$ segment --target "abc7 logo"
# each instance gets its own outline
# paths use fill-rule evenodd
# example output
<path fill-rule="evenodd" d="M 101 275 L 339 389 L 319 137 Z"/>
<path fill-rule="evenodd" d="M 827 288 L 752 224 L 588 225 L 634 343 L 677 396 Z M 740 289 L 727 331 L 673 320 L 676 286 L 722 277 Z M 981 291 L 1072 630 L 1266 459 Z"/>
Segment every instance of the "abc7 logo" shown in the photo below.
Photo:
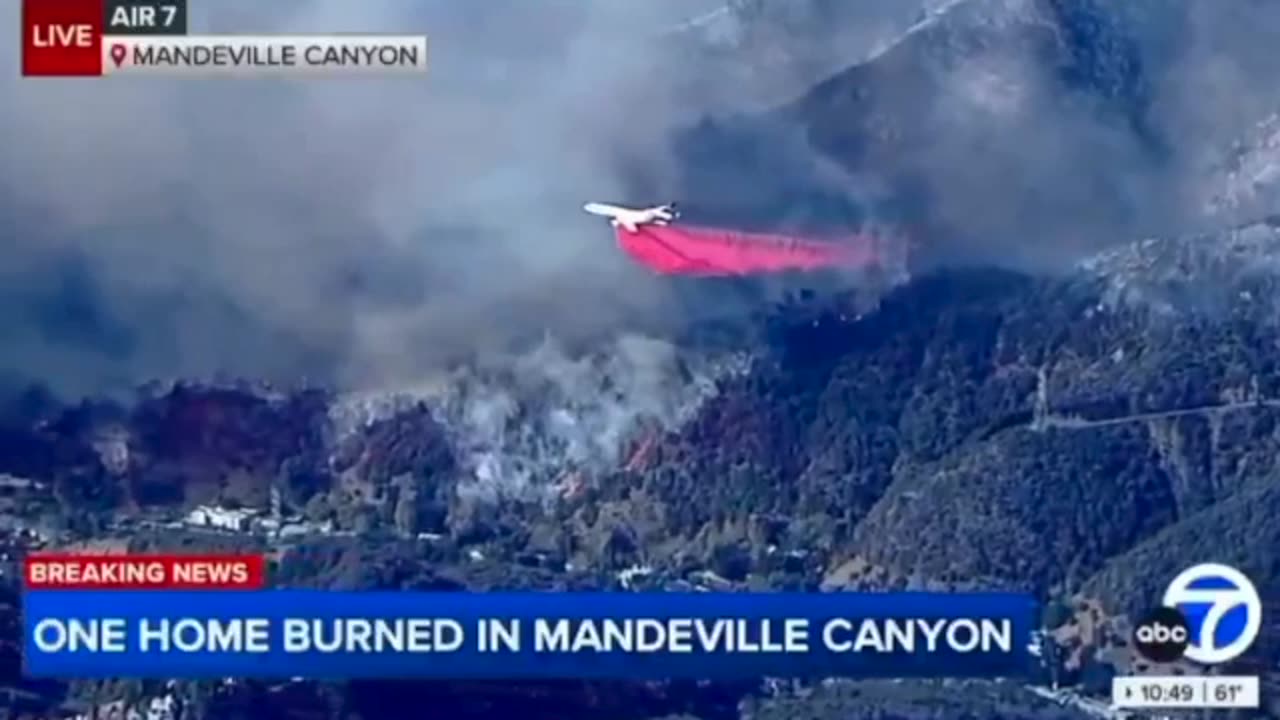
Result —
<path fill-rule="evenodd" d="M 1133 641 L 1137 651 L 1152 662 L 1165 663 L 1184 658 L 1203 665 L 1213 665 L 1228 662 L 1244 654 L 1257 638 L 1261 629 L 1263 607 L 1256 589 L 1247 577 L 1234 568 L 1217 563 L 1204 563 L 1185 569 L 1166 588 L 1162 606 L 1152 611 L 1135 627 Z M 1204 611 L 1186 615 L 1178 608 L 1203 607 Z"/>
<path fill-rule="evenodd" d="M 1133 644 L 1143 657 L 1155 663 L 1166 663 L 1173 662 L 1183 657 L 1190 642 L 1191 635 L 1189 625 L 1183 613 L 1172 607 L 1159 607 L 1149 612 L 1133 630 Z"/>

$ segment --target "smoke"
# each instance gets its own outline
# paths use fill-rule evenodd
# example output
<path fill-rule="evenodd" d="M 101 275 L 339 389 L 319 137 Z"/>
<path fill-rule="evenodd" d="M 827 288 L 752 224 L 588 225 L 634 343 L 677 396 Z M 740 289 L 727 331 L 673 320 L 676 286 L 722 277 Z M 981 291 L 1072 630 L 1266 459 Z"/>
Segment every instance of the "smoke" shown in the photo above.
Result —
<path fill-rule="evenodd" d="M 585 354 L 573 354 L 552 338 L 546 338 L 531 351 L 514 356 L 496 354 L 478 363 L 443 372 L 422 385 L 392 394 L 350 394 L 334 408 L 335 429 L 339 437 L 423 401 L 447 429 L 462 468 L 458 493 L 477 499 L 550 499 L 566 479 L 575 478 L 583 482 L 619 466 L 624 449 L 643 442 L 645 435 L 677 427 L 718 391 L 718 381 L 749 368 L 748 354 L 683 351 L 667 342 L 625 333 Z"/>
<path fill-rule="evenodd" d="M 573 358 L 554 342 L 545 342 L 536 351 L 490 373 L 468 374 L 447 385 L 452 391 L 439 402 L 446 423 L 455 434 L 471 479 L 458 488 L 463 494 L 485 498 L 556 488 L 552 483 L 575 471 L 584 482 L 594 474 L 618 466 L 622 450 L 637 439 L 636 433 L 647 424 L 655 431 L 674 427 L 686 420 L 716 389 L 716 379 L 745 367 L 744 358 L 706 357 L 679 353 L 667 343 L 626 335 L 596 354 Z"/>
<path fill-rule="evenodd" d="M 695 134 L 688 146 L 713 149 L 671 171 L 681 195 L 709 205 L 776 205 L 767 214 L 790 217 L 797 224 L 843 221 L 853 208 L 874 219 L 902 224 L 921 241 L 922 265 L 987 264 L 1037 272 L 1068 272 L 1081 258 L 1123 242 L 1214 229 L 1206 199 L 1222 193 L 1213 171 L 1232 145 L 1277 107 L 1270 79 L 1279 68 L 1268 31 L 1280 21 L 1280 6 L 1245 2 L 1222 14 L 1202 3 L 1143 0 L 1120 4 L 1083 0 L 964 0 L 926 3 L 919 21 L 870 53 L 866 61 L 815 87 L 802 85 L 793 102 L 763 116 L 727 122 Z M 830 27 L 856 26 L 856 4 L 805 3 L 806 7 L 828 7 Z M 776 178 L 776 188 L 762 189 L 759 177 Z"/>
<path fill-rule="evenodd" d="M 191 28 L 198 32 L 425 32 L 431 43 L 430 73 L 413 78 L 20 80 L 16 48 L 4 54 L 0 133 L 13 140 L 0 147 L 0 253 L 0 320 L 7 329 L 0 373 L 38 378 L 66 392 L 86 392 L 163 377 L 226 374 L 378 385 L 411 379 L 425 367 L 551 330 L 571 335 L 608 331 L 634 315 L 660 322 L 671 315 L 664 287 L 619 258 L 606 229 L 577 210 L 585 199 L 622 196 L 620 162 L 658 152 L 665 133 L 697 111 L 660 78 L 676 74 L 655 34 L 707 3 L 623 2 L 369 3 L 308 0 L 265 4 L 240 0 L 192 5 Z M 3 42 L 17 44 L 18 7 L 11 5 Z"/>
<path fill-rule="evenodd" d="M 576 210 L 584 200 L 689 200 L 778 216 L 826 195 L 866 210 L 882 195 L 944 251 L 944 259 L 1047 267 L 1160 225 L 1194 220 L 1196 199 L 1214 195 L 1195 180 L 1268 100 L 1275 66 L 1264 2 L 1234 8 L 1137 0 L 1121 9 L 1051 0 L 877 1 L 777 0 L 731 4 L 683 0 L 346 2 L 229 0 L 192 6 L 192 30 L 214 32 L 425 32 L 431 37 L 430 73 L 411 78 L 27 80 L 18 77 L 16 48 L 0 57 L 0 134 L 0 216 L 0 319 L 7 331 L 0 373 L 78 394 L 164 377 L 226 374 L 380 387 L 411 382 L 458 358 L 495 352 L 550 332 L 570 340 L 623 331 L 663 333 L 682 322 L 689 303 L 620 258 L 603 227 Z M 841 96 L 839 84 L 762 117 L 741 144 L 671 144 L 674 130 L 696 124 L 706 111 L 775 107 L 841 67 L 874 57 L 859 79 L 870 94 Z M 2 42 L 17 44 L 18 7 L 10 3 Z M 1088 17 L 1074 26 L 1063 7 Z"/>
<path fill-rule="evenodd" d="M 956 9 L 933 43 L 945 48 L 922 74 L 917 63 L 901 63 L 898 83 L 902 96 L 888 103 L 910 121 L 900 128 L 908 145 L 876 165 L 909 180 L 922 195 L 918 215 L 940 242 L 941 262 L 972 262 L 1045 272 L 1069 270 L 1084 256 L 1149 237 L 1172 237 L 1222 228 L 1204 199 L 1222 191 L 1210 168 L 1222 162 L 1232 143 L 1252 132 L 1256 122 L 1277 109 L 1271 79 L 1279 68 L 1268 30 L 1280 21 L 1280 8 L 1262 3 L 1242 3 L 1223 13 L 1202 3 L 1143 0 L 1119 4 L 1080 0 L 970 2 Z M 929 87 L 929 97 L 919 97 L 919 87 Z M 998 19 L 1018 21 L 1002 28 Z"/>

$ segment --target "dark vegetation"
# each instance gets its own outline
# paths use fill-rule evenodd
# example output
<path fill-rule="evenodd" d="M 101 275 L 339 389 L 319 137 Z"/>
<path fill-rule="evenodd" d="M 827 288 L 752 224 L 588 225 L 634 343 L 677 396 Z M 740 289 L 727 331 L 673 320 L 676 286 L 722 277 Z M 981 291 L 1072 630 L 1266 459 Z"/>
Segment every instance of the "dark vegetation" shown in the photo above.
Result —
<path fill-rule="evenodd" d="M 316 497 L 336 506 L 323 514 L 359 534 L 293 543 L 273 568 L 274 581 L 289 586 L 450 590 L 497 588 L 617 588 L 616 570 L 640 562 L 653 565 L 664 583 L 708 569 L 727 582 L 755 587 L 1024 587 L 1049 600 L 1083 594 L 1118 614 L 1146 605 L 1176 570 L 1196 560 L 1231 561 L 1265 586 L 1277 580 L 1275 464 L 1280 452 L 1277 411 L 1256 402 L 1274 391 L 1267 373 L 1280 335 L 1269 317 L 1248 318 L 1249 307 L 1233 308 L 1234 322 L 1188 313 L 1173 320 L 1144 306 L 1103 306 L 1091 285 L 976 271 L 927 277 L 886 298 L 879 311 L 861 320 L 830 316 L 775 317 L 753 372 L 728 381 L 686 428 L 655 438 L 648 461 L 598 478 L 555 504 L 476 503 L 455 494 L 456 465 L 444 433 L 423 408 L 412 408 L 336 444 L 325 435 L 323 394 L 265 395 L 247 390 L 185 386 L 149 396 L 135 408 L 108 412 L 77 405 L 26 431 L 12 430 L 16 449 L 0 470 L 54 479 L 58 509 L 70 515 L 132 515 L 138 508 L 208 499 L 262 504 L 275 487 L 295 509 L 315 513 Z M 682 712 L 724 718 L 745 689 L 690 685 L 502 684 L 409 683 L 311 687 L 314 703 L 332 693 L 346 712 L 372 713 L 390 698 L 412 697 L 453 707 L 463 718 L 521 700 L 549 717 L 575 706 L 635 718 Z M 251 684 L 202 699 L 230 717 L 250 707 L 270 718 L 277 694 Z M 133 448 L 127 468 L 109 470 L 87 441 L 105 428 L 126 429 Z M 932 700 L 910 710 L 826 689 L 819 705 L 867 702 L 882 709 L 881 717 L 931 717 Z M 132 547 L 174 549 L 187 543 L 168 530 L 134 532 Z M 413 524 L 386 509 L 407 479 L 416 487 Z M 161 465 L 181 493 L 138 496 Z M 187 435 L 175 438 L 157 418 L 181 418 Z M 432 540 L 415 539 L 405 523 L 441 534 Z M 1036 428 L 1045 416 L 1084 423 Z M 252 550 L 255 541 L 226 536 L 231 546 Z M 1141 414 L 1191 409 L 1168 418 Z"/>
<path fill-rule="evenodd" d="M 652 446 L 644 461 L 592 478 L 554 503 L 479 502 L 456 493 L 460 466 L 445 431 L 425 407 L 412 408 L 343 439 L 331 436 L 329 393 L 190 384 L 145 390 L 133 404 L 91 400 L 63 406 L 37 390 L 16 395 L 0 412 L 0 472 L 45 482 L 49 492 L 22 513 L 79 539 L 124 531 L 133 549 L 262 548 L 262 540 L 126 524 L 206 502 L 262 508 L 277 500 L 286 512 L 351 533 L 286 542 L 272 571 L 273 582 L 289 586 L 453 591 L 491 588 L 620 589 L 617 571 L 638 562 L 654 566 L 653 588 L 716 577 L 717 587 L 1023 587 L 1050 601 L 1049 625 L 1069 624 L 1074 596 L 1097 600 L 1111 614 L 1144 608 L 1179 568 L 1204 559 L 1231 562 L 1266 587 L 1280 587 L 1279 411 L 1266 403 L 1280 399 L 1280 290 L 1272 276 L 1239 272 L 1251 259 L 1215 254 L 1226 240 L 1212 237 L 1152 247 L 1186 272 L 1161 277 L 1139 266 L 1140 303 L 1115 290 L 1124 273 L 1054 279 L 984 270 L 934 272 L 884 298 L 876 311 L 860 318 L 842 300 L 781 308 L 762 322 L 752 371 L 726 381 L 691 423 L 674 432 L 635 438 Z M 919 109 L 941 91 L 956 60 L 992 47 L 1047 59 L 1039 65 L 1063 92 L 1054 112 L 1085 106 L 1131 127 L 1144 168 L 1159 166 L 1162 148 L 1145 123 L 1149 87 L 1122 26 L 1093 3 L 1043 2 L 1056 27 L 940 25 L 870 65 L 850 69 L 769 117 L 711 121 L 689 134 L 684 182 L 691 200 L 799 225 L 860 223 L 866 211 L 787 149 L 815 145 L 853 172 L 874 171 L 896 190 L 885 207 L 925 237 L 940 238 L 940 259 L 979 232 L 997 238 L 1036 233 L 1053 242 L 1074 205 L 1011 173 L 1018 189 L 998 182 L 1018 143 L 974 173 L 938 174 L 929 160 L 947 131 Z M 744 698 L 756 718 L 1076 717 L 1007 686 L 910 683 L 841 683 L 765 699 L 748 686 L 671 683 L 300 683 L 283 686 L 246 682 L 220 687 L 181 683 L 178 691 L 192 718 L 389 718 L 426 706 L 442 717 L 730 718 Z M 0 687 L 20 710 L 134 697 L 153 689 L 138 683 L 34 684 L 20 679 L 15 644 L 18 617 L 14 587 L 0 583 Z M 990 209 L 993 218 L 938 202 L 945 185 L 993 186 L 1032 228 Z M 1103 196 L 1088 216 L 1115 232 L 1124 213 Z M 1109 180 L 1078 169 L 1072 181 L 1108 197 Z M 1103 687 L 1108 667 L 1090 661 L 1072 677 Z M 759 193 L 761 171 L 777 182 Z"/>

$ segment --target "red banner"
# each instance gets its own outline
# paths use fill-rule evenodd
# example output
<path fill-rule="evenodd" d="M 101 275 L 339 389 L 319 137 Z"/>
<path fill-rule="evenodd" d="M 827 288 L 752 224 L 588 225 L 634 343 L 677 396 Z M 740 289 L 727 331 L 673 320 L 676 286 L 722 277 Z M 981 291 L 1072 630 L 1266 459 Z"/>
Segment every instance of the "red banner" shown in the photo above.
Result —
<path fill-rule="evenodd" d="M 255 555 L 185 555 L 33 554 L 26 558 L 24 568 L 25 585 L 27 590 L 80 589 L 254 589 L 263 587 L 265 580 L 265 562 L 263 557 Z"/>

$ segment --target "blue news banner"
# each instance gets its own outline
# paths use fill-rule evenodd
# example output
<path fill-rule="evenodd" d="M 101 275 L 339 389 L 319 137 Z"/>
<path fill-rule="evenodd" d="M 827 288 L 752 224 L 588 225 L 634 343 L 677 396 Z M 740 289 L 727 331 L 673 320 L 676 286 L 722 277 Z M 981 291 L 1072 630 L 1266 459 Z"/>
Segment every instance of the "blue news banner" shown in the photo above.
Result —
<path fill-rule="evenodd" d="M 25 594 L 25 670 L 29 676 L 199 678 L 232 677 L 634 678 L 638 679 L 833 676 L 1021 676 L 1030 670 L 1028 648 L 1036 612 L 1031 597 L 1013 594 L 853 593 L 440 593 L 273 590 L 250 592 L 41 590 Z"/>

